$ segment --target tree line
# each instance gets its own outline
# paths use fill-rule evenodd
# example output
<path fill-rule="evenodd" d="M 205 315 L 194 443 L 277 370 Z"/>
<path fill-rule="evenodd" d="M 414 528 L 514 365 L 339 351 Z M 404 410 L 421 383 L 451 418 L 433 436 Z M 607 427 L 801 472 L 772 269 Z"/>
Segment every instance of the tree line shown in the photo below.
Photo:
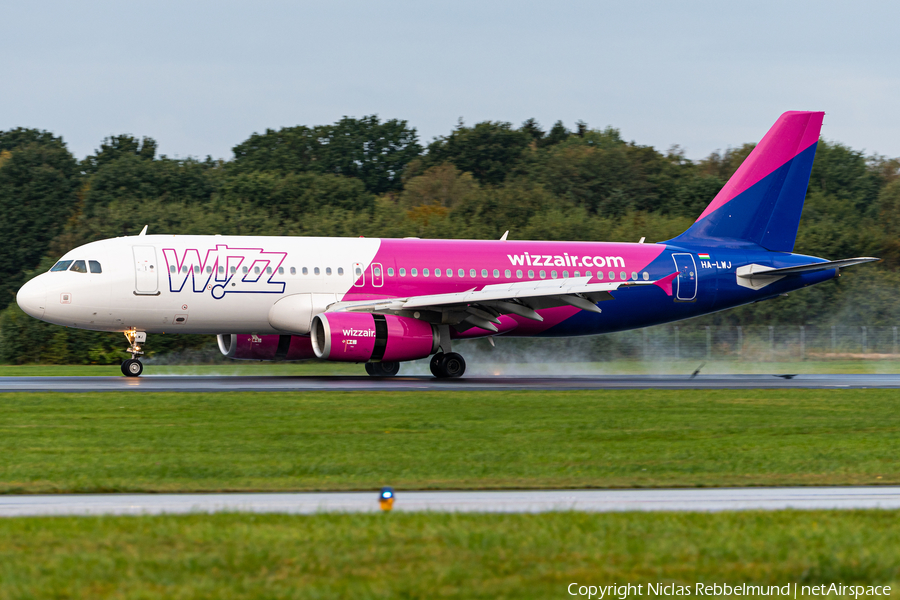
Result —
<path fill-rule="evenodd" d="M 67 250 L 90 241 L 137 233 L 146 224 L 152 233 L 301 235 L 496 239 L 507 229 L 513 239 L 608 241 L 662 241 L 678 235 L 693 222 L 755 146 L 747 143 L 693 162 L 676 146 L 665 152 L 624 139 L 617 128 L 593 129 L 581 121 L 572 130 L 559 121 L 546 130 L 532 118 L 518 126 L 504 122 L 459 123 L 450 133 L 422 146 L 415 129 L 402 120 L 346 117 L 331 125 L 289 127 L 257 133 L 234 147 L 231 160 L 174 159 L 158 154 L 155 139 L 121 135 L 105 138 L 94 154 L 78 161 L 61 138 L 48 131 L 19 128 L 0 132 L 0 263 L 0 362 L 119 362 L 124 344 L 120 335 L 78 331 L 48 325 L 25 316 L 14 303 L 16 290 L 29 278 L 48 269 Z M 876 266 L 849 270 L 838 280 L 783 298 L 702 318 L 707 324 L 838 324 L 851 321 L 874 325 L 900 324 L 896 299 L 900 286 L 900 162 L 821 139 L 817 151 L 795 251 L 831 258 L 871 255 L 885 259 Z M 214 341 L 198 336 L 156 336 L 152 345 L 156 354 L 209 346 Z"/>

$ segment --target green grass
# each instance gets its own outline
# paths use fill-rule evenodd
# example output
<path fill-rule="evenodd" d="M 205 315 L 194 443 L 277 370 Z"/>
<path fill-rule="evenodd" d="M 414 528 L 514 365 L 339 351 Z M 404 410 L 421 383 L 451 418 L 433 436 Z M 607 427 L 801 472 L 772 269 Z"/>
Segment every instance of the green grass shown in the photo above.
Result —
<path fill-rule="evenodd" d="M 690 374 L 703 363 L 701 374 L 807 374 L 840 373 L 849 374 L 900 373 L 900 360 L 842 360 L 755 362 L 747 361 L 706 361 L 698 359 L 657 361 L 621 360 L 602 362 L 562 363 L 545 362 L 537 363 L 498 363 L 472 360 L 468 368 L 468 376 L 529 375 L 654 374 Z M 144 375 L 226 375 L 291 376 L 366 375 L 362 364 L 311 361 L 291 363 L 280 363 L 249 361 L 229 361 L 210 365 L 167 365 L 145 364 Z M 0 376 L 122 376 L 118 365 L 0 365 Z M 427 361 L 405 364 L 401 369 L 401 374 L 429 375 Z"/>
<path fill-rule="evenodd" d="M 88 394 L 0 393 L 0 493 L 137 491 L 304 490 L 375 489 L 388 484 L 401 489 L 874 484 L 900 483 L 900 413 L 895 390 L 654 391 L 345 393 L 335 392 L 264 393 L 94 393 Z"/>
<path fill-rule="evenodd" d="M 553 513 L 534 515 L 389 514 L 296 516 L 231 514 L 156 517 L 26 518 L 0 521 L 0 598 L 361 598 L 568 598 L 567 585 L 642 584 L 663 582 L 690 585 L 693 595 L 695 583 L 746 583 L 768 585 L 835 583 L 890 586 L 896 598 L 900 576 L 900 514 L 896 511 L 781 511 L 704 514 L 609 514 Z"/>

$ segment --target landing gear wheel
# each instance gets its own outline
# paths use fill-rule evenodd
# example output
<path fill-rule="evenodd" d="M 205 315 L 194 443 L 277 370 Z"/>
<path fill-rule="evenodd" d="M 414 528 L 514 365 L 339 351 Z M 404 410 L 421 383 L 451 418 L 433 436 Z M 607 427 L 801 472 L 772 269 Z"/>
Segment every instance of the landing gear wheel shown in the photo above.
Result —
<path fill-rule="evenodd" d="M 430 370 L 434 376 L 439 378 L 443 376 L 440 368 L 440 364 L 444 357 L 444 352 L 438 352 L 432 356 L 430 363 Z"/>
<path fill-rule="evenodd" d="M 398 362 L 388 361 L 390 362 L 366 363 L 365 365 L 366 371 L 370 376 L 377 377 L 392 377 L 398 374 L 400 367 L 400 363 Z"/>
<path fill-rule="evenodd" d="M 441 367 L 445 377 L 454 378 L 462 377 L 466 369 L 466 363 L 463 357 L 457 353 L 452 352 L 445 355 L 444 359 L 441 362 Z"/>
<path fill-rule="evenodd" d="M 143 370 L 143 365 L 138 359 L 127 359 L 122 363 L 121 368 L 123 375 L 130 377 L 136 377 L 140 376 Z"/>
<path fill-rule="evenodd" d="M 437 353 L 432 359 L 430 365 L 433 375 L 438 378 L 456 378 L 460 377 L 465 373 L 466 365 L 464 358 L 458 353 L 450 352 L 452 353 Z"/>

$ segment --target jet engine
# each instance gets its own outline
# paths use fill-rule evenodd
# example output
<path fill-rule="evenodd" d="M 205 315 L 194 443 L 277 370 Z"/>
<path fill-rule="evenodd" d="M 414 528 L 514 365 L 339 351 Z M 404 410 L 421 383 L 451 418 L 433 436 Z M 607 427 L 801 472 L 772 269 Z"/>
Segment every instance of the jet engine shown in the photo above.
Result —
<path fill-rule="evenodd" d="M 286 360 L 290 361 L 310 359 L 315 357 L 309 336 L 273 335 L 263 335 L 219 334 L 217 338 L 219 348 L 223 355 L 232 359 L 253 360 Z"/>
<path fill-rule="evenodd" d="M 312 318 L 311 332 L 312 348 L 318 358 L 335 361 L 357 362 L 380 361 L 385 363 L 413 360 L 427 357 L 437 351 L 439 343 L 439 334 L 436 326 L 417 319 L 406 317 L 366 313 L 337 312 L 318 314 Z"/>

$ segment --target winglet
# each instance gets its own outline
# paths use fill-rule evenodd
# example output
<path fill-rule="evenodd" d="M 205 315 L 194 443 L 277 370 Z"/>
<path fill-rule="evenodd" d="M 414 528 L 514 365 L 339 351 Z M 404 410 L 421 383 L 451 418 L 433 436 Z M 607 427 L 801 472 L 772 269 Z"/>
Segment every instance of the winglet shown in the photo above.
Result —
<path fill-rule="evenodd" d="M 508 233 L 509 235 L 509 230 L 507 230 L 502 236 L 500 239 L 500 241 L 507 241 Z"/>
<path fill-rule="evenodd" d="M 145 225 L 139 234 L 139 236 L 144 236 L 146 233 L 148 229 L 148 225 Z"/>
<path fill-rule="evenodd" d="M 654 286 L 655 285 L 659 287 L 669 296 L 673 296 L 673 282 L 675 278 L 679 275 L 679 271 L 677 271 L 665 277 L 654 282 Z"/>

